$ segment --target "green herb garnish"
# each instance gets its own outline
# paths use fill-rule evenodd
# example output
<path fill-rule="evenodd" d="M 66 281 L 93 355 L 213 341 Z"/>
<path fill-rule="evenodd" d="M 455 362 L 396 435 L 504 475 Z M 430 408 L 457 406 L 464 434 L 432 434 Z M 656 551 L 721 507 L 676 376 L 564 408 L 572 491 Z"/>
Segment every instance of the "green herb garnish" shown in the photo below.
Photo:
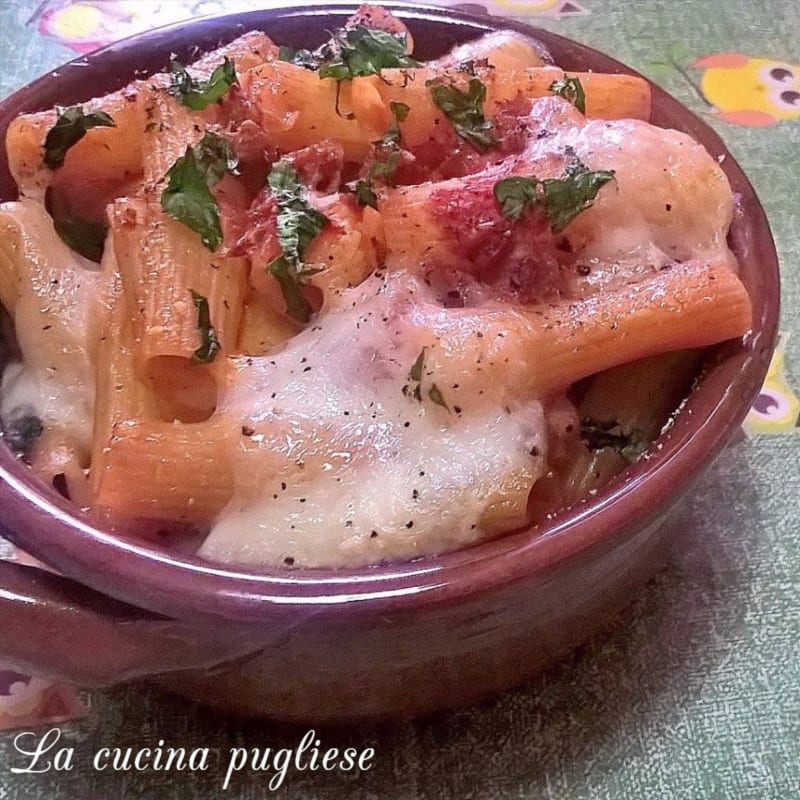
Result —
<path fill-rule="evenodd" d="M 393 116 L 393 121 L 387 131 L 383 136 L 381 142 L 388 144 L 399 145 L 400 135 L 399 123 L 406 121 L 411 108 L 405 103 L 394 101 L 390 101 L 390 110 Z"/>
<path fill-rule="evenodd" d="M 643 432 L 638 429 L 633 429 L 625 434 L 617 420 L 597 420 L 590 417 L 586 417 L 581 420 L 580 435 L 586 446 L 590 450 L 597 451 L 610 448 L 619 454 L 629 462 L 634 462 L 644 453 L 647 447 L 647 442 Z"/>
<path fill-rule="evenodd" d="M 288 314 L 301 322 L 308 322 L 313 311 L 303 291 L 304 279 L 322 270 L 305 268 L 303 264 L 306 248 L 328 222 L 327 217 L 312 207 L 306 200 L 307 191 L 295 168 L 288 161 L 279 161 L 273 167 L 268 178 L 269 185 L 278 205 L 277 225 L 278 239 L 283 254 L 271 262 L 268 269 L 278 282 L 283 294 Z"/>
<path fill-rule="evenodd" d="M 407 382 L 402 388 L 403 396 L 410 397 L 419 402 L 422 402 L 422 390 L 421 386 L 423 375 L 426 352 L 426 348 L 423 347 L 414 363 L 410 369 L 407 378 Z M 450 410 L 445 401 L 441 391 L 434 382 L 429 389 L 427 395 L 433 403 L 442 407 L 449 411 Z"/>
<path fill-rule="evenodd" d="M 545 179 L 542 183 L 544 191 L 544 205 L 554 233 L 559 233 L 577 216 L 592 205 L 600 188 L 614 178 L 614 171 L 591 171 L 577 158 L 567 167 L 565 178 Z"/>
<path fill-rule="evenodd" d="M 440 109 L 451 123 L 459 136 L 467 141 L 480 151 L 484 151 L 498 144 L 498 139 L 492 134 L 493 123 L 485 118 L 483 108 L 486 95 L 486 87 L 476 76 L 469 80 L 468 88 L 466 92 L 451 84 L 442 83 L 440 79 L 427 80 L 426 84 L 429 88 L 435 105 Z"/>
<path fill-rule="evenodd" d="M 562 79 L 555 81 L 550 85 L 549 90 L 550 91 L 566 100 L 574 105 L 584 116 L 586 112 L 586 99 L 585 92 L 579 78 L 575 77 L 570 78 L 565 74 Z"/>
<path fill-rule="evenodd" d="M 3 425 L 3 437 L 14 454 L 22 458 L 28 458 L 37 439 L 42 435 L 45 428 L 41 419 L 37 414 L 27 412 L 28 407 L 15 409 L 16 415 L 8 422 Z"/>
<path fill-rule="evenodd" d="M 187 147 L 185 154 L 176 161 L 167 173 L 168 185 L 162 194 L 161 201 L 162 208 L 174 218 L 199 234 L 204 245 L 214 253 L 222 243 L 223 237 L 216 198 L 210 191 L 205 170 L 200 166 L 194 148 Z"/>
<path fill-rule="evenodd" d="M 320 57 L 313 51 L 306 49 L 296 50 L 287 46 L 279 46 L 278 59 L 282 61 L 288 62 L 305 68 L 314 71 L 318 70 L 321 62 Z"/>
<path fill-rule="evenodd" d="M 194 148 L 196 158 L 198 166 L 205 174 L 207 182 L 210 187 L 216 185 L 226 173 L 238 174 L 238 158 L 228 140 L 224 137 L 207 130 L 203 137 Z"/>
<path fill-rule="evenodd" d="M 424 365 L 425 352 L 425 348 L 423 348 L 411 368 L 408 376 L 409 380 L 419 383 L 422 379 L 422 373 Z"/>
<path fill-rule="evenodd" d="M 234 62 L 226 57 L 221 65 L 214 70 L 206 81 L 196 81 L 179 62 L 173 61 L 170 66 L 170 74 L 171 82 L 167 91 L 185 106 L 195 111 L 199 111 L 220 100 L 238 80 L 236 73 Z"/>
<path fill-rule="evenodd" d="M 168 184 L 161 197 L 162 208 L 174 218 L 199 234 L 204 245 L 214 253 L 222 243 L 223 239 L 217 201 L 210 190 L 226 172 L 235 172 L 237 160 L 228 142 L 216 134 L 207 131 L 198 144 L 193 147 L 187 147 L 184 155 L 178 158 L 166 174 Z"/>
<path fill-rule="evenodd" d="M 575 217 L 592 205 L 600 188 L 614 178 L 614 171 L 591 171 L 576 157 L 567 168 L 563 178 L 551 178 L 543 180 L 519 176 L 510 177 L 498 181 L 494 187 L 494 195 L 501 207 L 503 213 L 508 219 L 519 220 L 526 209 L 538 204 L 542 206 L 550 222 L 552 231 L 560 234 Z"/>
<path fill-rule="evenodd" d="M 193 290 L 190 291 L 198 317 L 197 329 L 201 340 L 201 345 L 194 352 L 191 359 L 192 363 L 199 364 L 208 364 L 214 361 L 221 348 L 216 331 L 210 320 L 209 304 L 206 298 Z"/>
<path fill-rule="evenodd" d="M 378 197 L 369 179 L 365 180 L 358 180 L 355 191 L 358 204 L 362 206 L 369 206 L 377 210 Z"/>
<path fill-rule="evenodd" d="M 421 391 L 421 385 L 425 356 L 425 348 L 423 347 L 414 363 L 410 369 L 407 377 L 408 383 L 402 387 L 402 394 L 407 397 L 410 396 L 421 403 L 422 398 Z"/>
<path fill-rule="evenodd" d="M 272 261 L 268 266 L 268 271 L 274 276 L 278 283 L 284 299 L 287 314 L 300 322 L 307 323 L 311 318 L 313 310 L 304 292 L 305 278 L 315 275 L 322 271 L 321 269 L 306 269 L 296 270 L 285 256 L 280 256 Z"/>
<path fill-rule="evenodd" d="M 393 120 L 389 128 L 379 141 L 374 142 L 376 159 L 371 165 L 366 179 L 359 180 L 356 185 L 356 196 L 360 205 L 369 205 L 377 210 L 377 196 L 373 187 L 374 178 L 382 178 L 386 184 L 390 181 L 400 163 L 401 156 L 400 147 L 400 132 L 399 123 L 405 121 L 410 110 L 409 106 L 404 103 L 391 101 L 390 108 L 393 116 Z"/>
<path fill-rule="evenodd" d="M 54 218 L 54 227 L 57 234 L 65 244 L 80 255 L 92 261 L 99 263 L 102 258 L 106 236 L 108 231 L 108 224 L 101 222 L 90 221 L 76 217 L 67 217 L 62 219 Z"/>
<path fill-rule="evenodd" d="M 360 24 L 337 31 L 330 40 L 315 51 L 304 50 L 294 51 L 289 48 L 279 48 L 279 59 L 319 72 L 320 78 L 334 78 L 338 80 L 350 80 L 355 77 L 379 74 L 382 69 L 395 68 L 411 68 L 419 66 L 419 62 L 406 53 L 406 35 L 370 28 Z"/>
<path fill-rule="evenodd" d="M 328 221 L 327 217 L 309 204 L 306 199 L 307 190 L 294 167 L 288 161 L 279 161 L 272 169 L 268 178 L 268 182 L 279 208 L 277 223 L 278 227 L 278 239 L 285 257 L 295 268 L 301 264 L 307 247 Z"/>
<path fill-rule="evenodd" d="M 542 184 L 538 179 L 519 176 L 515 176 L 499 180 L 494 187 L 494 196 L 500 204 L 503 215 L 512 220 L 517 220 L 521 218 L 527 208 L 535 205 L 540 200 L 536 189 Z"/>
<path fill-rule="evenodd" d="M 333 40 L 336 53 L 334 58 L 320 67 L 319 73 L 321 78 L 330 77 L 340 80 L 347 80 L 355 77 L 379 74 L 382 69 L 395 68 L 411 68 L 419 66 L 419 62 L 406 53 L 406 34 L 396 34 L 359 25 L 338 31 Z"/>
<path fill-rule="evenodd" d="M 44 145 L 44 165 L 53 171 L 63 165 L 68 150 L 83 138 L 89 129 L 99 127 L 117 127 L 112 117 L 106 113 L 100 111 L 85 113 L 80 105 L 67 108 L 57 108 L 59 115 L 55 124 L 47 133 Z"/>

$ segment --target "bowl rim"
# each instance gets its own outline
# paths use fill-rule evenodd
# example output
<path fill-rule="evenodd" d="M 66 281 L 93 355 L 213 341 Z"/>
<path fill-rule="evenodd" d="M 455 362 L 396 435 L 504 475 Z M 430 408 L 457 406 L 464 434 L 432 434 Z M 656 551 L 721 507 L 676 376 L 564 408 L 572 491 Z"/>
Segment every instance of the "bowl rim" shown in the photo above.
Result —
<path fill-rule="evenodd" d="M 66 501 L 41 486 L 29 470 L 2 447 L 0 459 L 0 533 L 43 562 L 95 589 L 148 610 L 183 619 L 223 618 L 252 623 L 295 614 L 366 610 L 379 613 L 451 602 L 542 573 L 592 549 L 613 547 L 644 527 L 657 524 L 738 429 L 764 379 L 777 334 L 780 280 L 777 255 L 765 213 L 750 183 L 717 134 L 677 100 L 651 82 L 654 100 L 683 117 L 683 127 L 718 157 L 740 197 L 737 225 L 744 226 L 744 248 L 756 244 L 758 269 L 739 255 L 754 305 L 753 330 L 739 342 L 723 344 L 719 361 L 705 374 L 668 431 L 658 439 L 652 455 L 629 468 L 590 499 L 560 514 L 544 529 L 529 527 L 473 546 L 440 555 L 360 569 L 326 569 L 258 570 L 220 565 L 128 540 L 96 527 Z M 36 110 L 35 98 L 50 95 L 64 71 L 95 65 L 111 65 L 125 55 L 175 39 L 186 45 L 190 32 L 211 26 L 230 40 L 245 30 L 268 29 L 271 21 L 295 17 L 306 19 L 350 15 L 358 4 L 324 2 L 205 17 L 144 32 L 67 63 L 14 92 L 0 102 L 0 136 L 19 109 Z M 610 71 L 639 75 L 636 71 L 591 47 L 513 19 L 470 14 L 441 7 L 390 2 L 383 4 L 412 25 L 447 24 L 476 35 L 505 28 L 541 39 L 551 46 L 606 62 Z M 0 170 L 6 170 L 5 156 L 0 157 Z"/>

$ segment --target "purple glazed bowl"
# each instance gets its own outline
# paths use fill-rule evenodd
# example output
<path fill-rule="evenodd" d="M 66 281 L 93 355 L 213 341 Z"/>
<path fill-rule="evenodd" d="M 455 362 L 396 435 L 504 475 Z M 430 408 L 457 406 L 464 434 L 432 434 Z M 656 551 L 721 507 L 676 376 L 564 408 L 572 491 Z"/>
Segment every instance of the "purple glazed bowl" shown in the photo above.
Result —
<path fill-rule="evenodd" d="M 521 682 L 586 638 L 627 602 L 657 567 L 669 525 L 688 490 L 738 429 L 763 380 L 775 341 L 779 304 L 778 263 L 767 220 L 751 186 L 716 134 L 672 97 L 653 86 L 653 122 L 686 131 L 719 158 L 740 201 L 730 240 L 754 305 L 754 330 L 744 338 L 709 350 L 701 379 L 652 458 L 635 465 L 590 501 L 557 517 L 545 531 L 524 530 L 460 552 L 391 566 L 347 571 L 304 570 L 267 573 L 239 571 L 119 538 L 99 529 L 0 447 L 0 532 L 62 575 L 0 561 L 0 659 L 17 669 L 55 676 L 89 687 L 145 677 L 224 710 L 309 722 L 411 715 L 466 704 Z M 183 61 L 252 29 L 262 29 L 278 43 L 314 47 L 355 10 L 355 6 L 334 5 L 265 10 L 197 21 L 144 34 L 85 57 L 38 80 L 0 103 L 0 137 L 16 114 L 82 101 L 121 87 L 136 74 L 164 69 L 173 52 Z M 421 58 L 438 56 L 452 46 L 498 28 L 510 28 L 540 39 L 566 70 L 633 72 L 607 56 L 556 35 L 517 23 L 429 8 L 389 5 L 410 27 Z M 0 200 L 14 199 L 16 191 L 4 160 L 0 160 Z"/>

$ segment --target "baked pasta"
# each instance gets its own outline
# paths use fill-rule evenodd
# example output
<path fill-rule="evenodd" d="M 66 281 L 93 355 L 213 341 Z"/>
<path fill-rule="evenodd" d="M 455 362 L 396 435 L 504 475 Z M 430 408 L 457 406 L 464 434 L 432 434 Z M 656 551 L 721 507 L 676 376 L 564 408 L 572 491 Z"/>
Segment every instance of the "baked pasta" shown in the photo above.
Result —
<path fill-rule="evenodd" d="M 20 199 L 0 205 L 0 296 L 9 327 L 0 399 L 5 441 L 43 478 L 119 535 L 162 538 L 214 561 L 262 567 L 351 567 L 441 553 L 535 523 L 578 503 L 647 451 L 688 391 L 704 347 L 747 333 L 752 309 L 726 241 L 735 205 L 721 166 L 688 135 L 650 125 L 650 85 L 633 76 L 563 72 L 536 44 L 514 33 L 494 33 L 425 64 L 414 59 L 412 36 L 401 21 L 379 8 L 365 7 L 314 51 L 280 47 L 255 31 L 212 53 L 78 106 L 20 116 L 9 128 L 5 145 Z"/>

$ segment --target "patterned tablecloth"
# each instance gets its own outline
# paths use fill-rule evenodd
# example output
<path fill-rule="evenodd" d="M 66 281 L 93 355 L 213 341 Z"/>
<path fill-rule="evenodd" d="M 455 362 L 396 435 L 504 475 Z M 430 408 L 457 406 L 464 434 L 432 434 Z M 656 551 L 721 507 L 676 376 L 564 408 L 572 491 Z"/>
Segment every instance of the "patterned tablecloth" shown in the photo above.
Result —
<path fill-rule="evenodd" d="M 800 797 L 800 441 L 799 429 L 800 337 L 790 336 L 800 325 L 800 38 L 799 0 L 486 0 L 457 6 L 474 12 L 520 17 L 609 52 L 661 83 L 718 130 L 755 184 L 770 217 L 781 258 L 784 290 L 781 343 L 765 386 L 739 438 L 704 479 L 692 505 L 689 528 L 674 546 L 671 562 L 608 630 L 527 687 L 483 706 L 430 720 L 378 728 L 350 728 L 317 732 L 326 746 L 375 747 L 374 767 L 362 774 L 289 772 L 278 796 L 305 798 L 566 798 L 570 800 L 795 800 Z M 0 800 L 19 798 L 216 798 L 222 794 L 221 775 L 230 747 L 296 747 L 303 729 L 225 718 L 143 685 L 90 694 L 0 669 L 0 766 Z M 255 7 L 258 0 L 0 0 L 0 96 L 75 55 L 150 26 L 209 13 Z M 165 747 L 211 747 L 210 769 L 193 773 L 93 770 L 91 758 L 100 747 L 153 747 L 162 739 Z M 55 726 L 62 736 L 56 747 L 74 747 L 72 770 L 14 773 L 32 762 L 18 751 Z M 227 796 L 249 798 L 267 796 L 269 776 L 246 769 L 232 779 Z M 1 541 L 0 557 L 25 558 Z"/>

